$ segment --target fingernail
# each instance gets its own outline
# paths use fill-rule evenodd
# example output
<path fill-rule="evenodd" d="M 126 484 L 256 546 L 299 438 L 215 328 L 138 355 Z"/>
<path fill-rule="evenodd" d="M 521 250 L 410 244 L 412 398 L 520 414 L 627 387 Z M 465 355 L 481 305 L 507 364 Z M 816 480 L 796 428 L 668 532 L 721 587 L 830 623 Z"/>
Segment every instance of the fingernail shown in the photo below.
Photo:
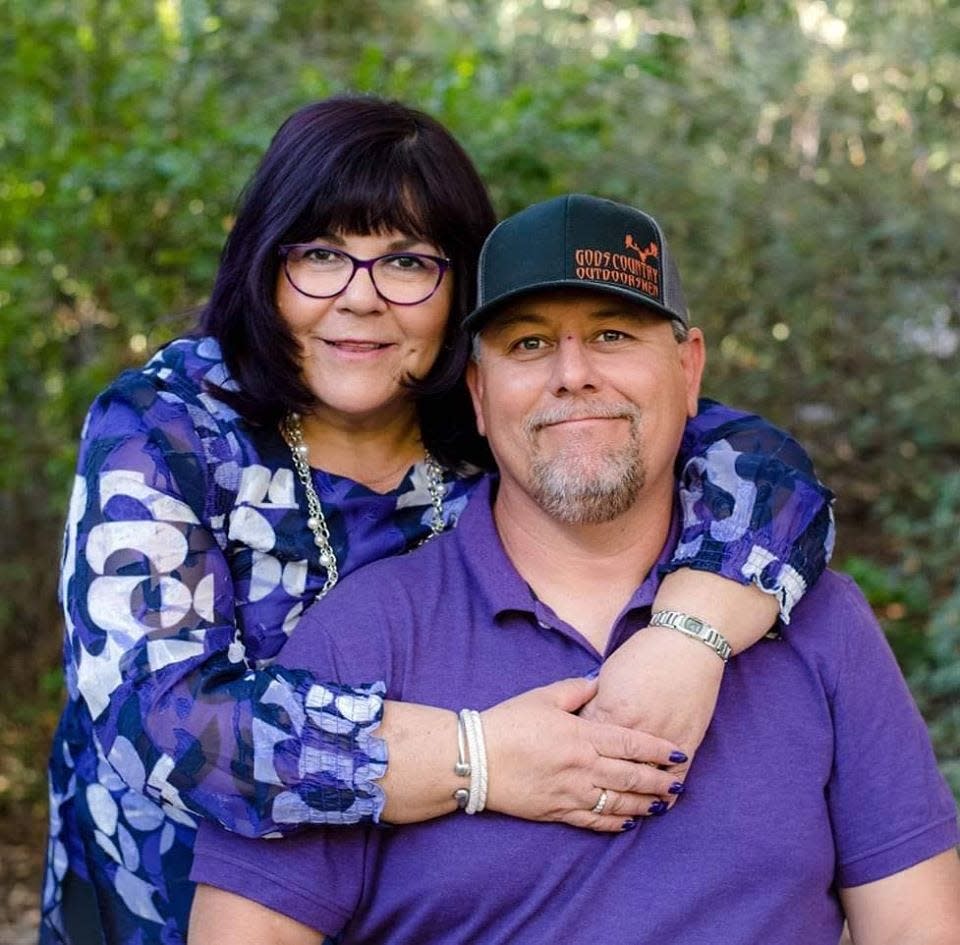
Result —
<path fill-rule="evenodd" d="M 678 750 L 673 750 L 669 756 L 669 761 L 674 764 L 681 764 L 688 761 L 687 755 L 683 752 Z"/>
<path fill-rule="evenodd" d="M 634 820 L 627 820 L 623 822 L 621 828 L 622 832 L 629 832 L 637 827 L 637 822 Z"/>
<path fill-rule="evenodd" d="M 664 814 L 668 809 L 667 803 L 661 800 L 657 800 L 651 804 L 648 812 L 652 815 L 656 816 Z"/>
<path fill-rule="evenodd" d="M 668 793 L 674 795 L 678 795 L 682 794 L 685 790 L 685 786 L 682 782 L 674 781 L 668 789 Z"/>

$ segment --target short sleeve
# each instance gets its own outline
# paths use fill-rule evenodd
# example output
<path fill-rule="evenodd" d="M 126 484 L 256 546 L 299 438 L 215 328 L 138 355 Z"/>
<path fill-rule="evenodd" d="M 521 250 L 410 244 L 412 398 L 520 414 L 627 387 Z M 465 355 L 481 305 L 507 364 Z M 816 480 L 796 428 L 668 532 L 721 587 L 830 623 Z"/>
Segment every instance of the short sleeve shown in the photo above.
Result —
<path fill-rule="evenodd" d="M 837 852 L 839 886 L 857 886 L 889 876 L 948 849 L 959 843 L 956 805 L 936 762 L 928 732 L 890 649 L 868 605 L 851 580 L 844 578 L 834 615 L 835 631 L 844 636 L 843 656 L 832 701 L 835 733 L 834 764 L 827 790 Z"/>
<path fill-rule="evenodd" d="M 365 851 L 368 829 L 314 828 L 294 836 L 268 840 L 249 838 L 227 832 L 207 821 L 199 827 L 190 879 L 228 891 L 292 918 L 328 936 L 339 934 L 357 909 L 363 887 Z"/>

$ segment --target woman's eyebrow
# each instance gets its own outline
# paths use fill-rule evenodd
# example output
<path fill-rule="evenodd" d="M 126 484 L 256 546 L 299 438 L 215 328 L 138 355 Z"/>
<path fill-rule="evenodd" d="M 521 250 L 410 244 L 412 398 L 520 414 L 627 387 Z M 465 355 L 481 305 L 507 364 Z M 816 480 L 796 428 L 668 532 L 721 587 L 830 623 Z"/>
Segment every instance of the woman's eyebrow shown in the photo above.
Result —
<path fill-rule="evenodd" d="M 386 252 L 402 251 L 418 245 L 433 248 L 434 244 L 429 240 L 416 236 L 402 235 L 390 241 L 386 248 Z M 321 232 L 308 242 L 322 243 L 339 247 L 346 247 L 346 239 L 338 233 L 328 232 Z"/>

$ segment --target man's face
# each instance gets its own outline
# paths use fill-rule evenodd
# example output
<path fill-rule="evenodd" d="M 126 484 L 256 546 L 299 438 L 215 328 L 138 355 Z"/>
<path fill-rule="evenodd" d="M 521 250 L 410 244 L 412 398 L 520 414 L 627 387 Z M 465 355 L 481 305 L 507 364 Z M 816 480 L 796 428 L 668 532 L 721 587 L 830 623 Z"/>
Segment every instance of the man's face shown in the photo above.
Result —
<path fill-rule="evenodd" d="M 674 484 L 673 465 L 686 419 L 695 414 L 704 359 L 703 334 L 693 328 L 687 341 L 678 344 L 668 318 L 612 296 L 576 290 L 535 294 L 504 307 L 482 331 L 478 346 L 479 360 L 470 364 L 467 376 L 481 433 L 487 437 L 501 472 L 501 490 L 521 490 L 552 516 L 571 525 L 611 521 L 632 506 L 642 492 L 669 500 Z"/>

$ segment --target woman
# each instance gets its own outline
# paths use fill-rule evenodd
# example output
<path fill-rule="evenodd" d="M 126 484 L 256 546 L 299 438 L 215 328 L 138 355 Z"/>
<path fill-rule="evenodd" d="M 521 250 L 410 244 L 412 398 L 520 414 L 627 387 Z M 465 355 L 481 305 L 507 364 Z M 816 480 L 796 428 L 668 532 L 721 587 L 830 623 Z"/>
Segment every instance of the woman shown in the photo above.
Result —
<path fill-rule="evenodd" d="M 61 591 L 66 613 L 67 702 L 51 761 L 51 833 L 42 932 L 44 942 L 183 942 L 192 893 L 188 875 L 197 817 L 248 835 L 274 835 L 314 823 L 407 822 L 449 813 L 457 804 L 438 786 L 457 755 L 453 713 L 424 706 L 381 702 L 376 680 L 338 687 L 272 663 L 306 607 L 344 575 L 369 561 L 408 550 L 457 521 L 486 460 L 460 379 L 467 345 L 457 326 L 471 306 L 476 255 L 495 219 L 485 190 L 468 158 L 440 124 L 400 104 L 343 96 L 303 108 L 282 125 L 249 185 L 201 322 L 201 335 L 172 342 L 140 370 L 123 374 L 95 402 L 84 430 L 67 528 Z M 703 644 L 668 629 L 650 629 L 619 650 L 595 683 L 570 679 L 485 711 L 486 740 L 498 764 L 488 806 L 507 814 L 613 831 L 634 815 L 657 811 L 709 723 L 723 663 Z M 687 431 L 684 459 L 685 558 L 666 582 L 656 605 L 694 613 L 718 625 L 737 650 L 754 642 L 821 572 L 832 540 L 829 499 L 797 445 L 761 421 L 709 404 Z M 596 784 L 612 785 L 622 787 L 609 811 L 590 812 Z M 744 451 L 749 480 L 733 472 L 732 453 Z M 344 278 L 307 282 L 304 267 Z M 733 582 L 762 582 L 767 594 Z M 611 719 L 664 737 L 620 728 Z M 724 458 L 711 466 L 713 445 Z"/>

